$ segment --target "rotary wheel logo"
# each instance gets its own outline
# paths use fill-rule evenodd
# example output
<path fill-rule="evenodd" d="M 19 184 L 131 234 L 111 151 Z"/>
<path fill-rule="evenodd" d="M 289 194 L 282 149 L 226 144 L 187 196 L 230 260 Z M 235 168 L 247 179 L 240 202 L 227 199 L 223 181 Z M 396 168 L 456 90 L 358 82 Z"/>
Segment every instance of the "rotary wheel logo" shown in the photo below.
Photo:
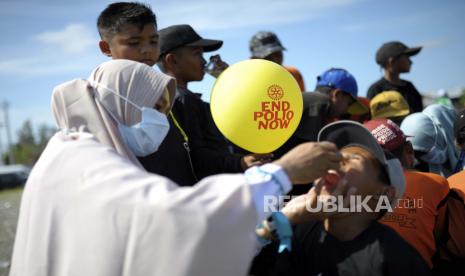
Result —
<path fill-rule="evenodd" d="M 281 99 L 284 95 L 284 92 L 282 88 L 278 85 L 272 85 L 268 88 L 268 92 L 267 90 L 268 95 L 271 99 L 276 101 Z"/>

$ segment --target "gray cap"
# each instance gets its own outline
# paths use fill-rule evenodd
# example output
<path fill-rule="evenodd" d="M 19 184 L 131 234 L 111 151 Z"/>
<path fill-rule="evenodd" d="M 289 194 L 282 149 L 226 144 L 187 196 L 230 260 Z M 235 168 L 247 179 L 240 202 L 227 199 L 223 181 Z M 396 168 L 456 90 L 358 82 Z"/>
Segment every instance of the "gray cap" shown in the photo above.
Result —
<path fill-rule="evenodd" d="M 249 43 L 249 48 L 251 53 L 253 57 L 264 58 L 276 52 L 282 51 L 286 50 L 282 45 L 278 37 L 273 32 L 265 31 L 260 31 L 255 34 L 251 39 Z"/>

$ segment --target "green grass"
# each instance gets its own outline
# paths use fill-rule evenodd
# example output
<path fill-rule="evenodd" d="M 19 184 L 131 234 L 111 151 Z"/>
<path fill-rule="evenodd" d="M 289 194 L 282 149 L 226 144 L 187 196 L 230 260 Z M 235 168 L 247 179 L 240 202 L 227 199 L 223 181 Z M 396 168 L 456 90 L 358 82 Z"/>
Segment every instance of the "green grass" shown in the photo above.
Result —
<path fill-rule="evenodd" d="M 21 188 L 14 188 L 16 189 L 0 190 L 0 276 L 4 276 L 8 275 L 9 268 L 8 267 L 11 258 L 12 248 L 13 250 L 14 236 L 16 231 L 16 227 L 19 211 L 21 196 L 23 189 Z"/>

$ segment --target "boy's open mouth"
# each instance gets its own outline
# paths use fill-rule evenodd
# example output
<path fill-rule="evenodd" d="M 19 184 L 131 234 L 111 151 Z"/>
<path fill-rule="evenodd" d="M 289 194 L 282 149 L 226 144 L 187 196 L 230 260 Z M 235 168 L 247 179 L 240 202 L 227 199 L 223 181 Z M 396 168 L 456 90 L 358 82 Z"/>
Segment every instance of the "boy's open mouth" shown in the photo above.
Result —
<path fill-rule="evenodd" d="M 334 190 L 337 186 L 337 185 L 341 180 L 343 177 L 340 173 L 334 170 L 329 170 L 327 174 L 323 177 L 323 186 L 326 190 L 330 192 Z"/>

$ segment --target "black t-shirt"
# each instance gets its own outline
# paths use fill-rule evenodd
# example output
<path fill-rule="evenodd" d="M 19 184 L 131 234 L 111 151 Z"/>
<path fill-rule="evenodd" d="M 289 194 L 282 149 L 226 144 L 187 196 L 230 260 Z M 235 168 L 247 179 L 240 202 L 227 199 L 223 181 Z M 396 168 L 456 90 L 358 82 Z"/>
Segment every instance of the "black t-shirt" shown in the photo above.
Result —
<path fill-rule="evenodd" d="M 385 91 L 396 91 L 403 95 L 403 96 L 409 105 L 411 113 L 420 112 L 424 109 L 423 108 L 422 97 L 415 87 L 411 82 L 405 80 L 401 80 L 401 84 L 395 84 L 391 83 L 384 78 L 382 78 L 371 85 L 367 92 L 367 96 L 370 100 L 378 94 Z"/>
<path fill-rule="evenodd" d="M 309 224 L 297 226 L 294 231 L 292 247 L 292 252 L 285 251 L 281 254 L 277 254 L 277 244 L 273 243 L 264 248 L 254 260 L 251 271 L 251 275 L 304 275 L 308 276 L 317 275 L 339 275 L 343 276 L 350 275 L 358 276 L 367 275 L 371 276 L 380 275 L 392 275 L 396 276 L 407 275 L 430 275 L 430 271 L 427 265 L 418 253 L 413 248 L 391 229 L 375 221 L 352 241 L 341 241 L 324 230 L 322 222 L 316 222 Z"/>
<path fill-rule="evenodd" d="M 301 139 L 308 141 L 317 141 L 318 134 L 321 129 L 326 125 L 329 119 L 329 115 L 331 103 L 329 95 L 316 91 L 314 92 L 306 92 L 302 94 L 303 98 L 303 111 L 302 118 L 300 122 L 298 127 L 293 135 Z"/>

